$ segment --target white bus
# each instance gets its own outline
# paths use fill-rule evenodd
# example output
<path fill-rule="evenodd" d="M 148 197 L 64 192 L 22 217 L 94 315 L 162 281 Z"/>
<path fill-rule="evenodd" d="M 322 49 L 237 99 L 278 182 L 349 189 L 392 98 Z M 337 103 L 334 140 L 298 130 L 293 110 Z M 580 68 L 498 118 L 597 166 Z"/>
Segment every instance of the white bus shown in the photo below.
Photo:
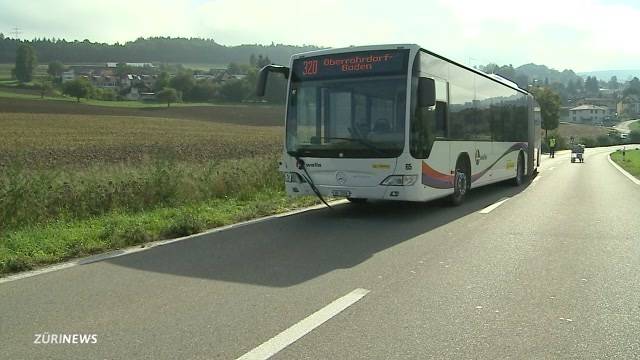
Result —
<path fill-rule="evenodd" d="M 261 70 L 257 87 L 257 95 L 264 95 L 268 73 L 282 73 L 288 80 L 288 88 L 285 125 L 285 141 L 280 169 L 285 175 L 286 191 L 290 196 L 310 195 L 344 197 L 353 202 L 362 202 L 371 199 L 425 201 L 448 196 L 455 205 L 461 203 L 469 189 L 510 179 L 519 186 L 537 169 L 540 159 L 541 134 L 539 121 L 534 120 L 533 111 L 535 103 L 532 95 L 508 80 L 467 67 L 414 45 L 382 45 L 323 50 L 293 55 L 289 66 L 268 65 Z"/>

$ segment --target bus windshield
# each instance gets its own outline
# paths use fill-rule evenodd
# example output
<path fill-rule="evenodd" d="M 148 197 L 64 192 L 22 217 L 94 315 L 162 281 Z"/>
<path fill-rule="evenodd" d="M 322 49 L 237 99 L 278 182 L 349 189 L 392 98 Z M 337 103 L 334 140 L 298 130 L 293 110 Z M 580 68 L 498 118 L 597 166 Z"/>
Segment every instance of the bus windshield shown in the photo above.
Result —
<path fill-rule="evenodd" d="M 323 80 L 292 80 L 290 88 L 286 133 L 287 152 L 295 156 L 322 157 L 368 158 L 398 157 L 403 151 L 405 135 L 405 115 L 407 84 L 407 75 L 354 77 Z"/>

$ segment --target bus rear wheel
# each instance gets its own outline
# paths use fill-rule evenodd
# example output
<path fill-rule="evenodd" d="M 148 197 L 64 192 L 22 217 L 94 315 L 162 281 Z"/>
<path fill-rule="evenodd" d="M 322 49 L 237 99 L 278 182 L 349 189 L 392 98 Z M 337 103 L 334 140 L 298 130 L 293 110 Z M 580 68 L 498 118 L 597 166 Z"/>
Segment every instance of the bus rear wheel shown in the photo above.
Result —
<path fill-rule="evenodd" d="M 516 171 L 516 176 L 513 180 L 513 185 L 516 186 L 520 186 L 523 184 L 525 176 L 524 173 L 524 157 L 522 152 L 520 152 L 518 156 Z"/>
<path fill-rule="evenodd" d="M 463 161 L 458 161 L 455 172 L 454 179 L 454 193 L 450 195 L 450 203 L 455 206 L 457 206 L 463 203 L 469 188 L 469 181 L 470 181 L 468 168 L 465 165 Z"/>

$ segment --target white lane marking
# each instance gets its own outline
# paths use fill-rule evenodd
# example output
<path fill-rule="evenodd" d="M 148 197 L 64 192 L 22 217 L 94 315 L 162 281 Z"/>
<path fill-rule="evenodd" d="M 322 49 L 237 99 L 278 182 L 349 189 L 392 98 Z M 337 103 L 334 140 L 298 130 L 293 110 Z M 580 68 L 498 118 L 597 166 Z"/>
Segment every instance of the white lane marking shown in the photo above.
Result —
<path fill-rule="evenodd" d="M 338 299 L 304 319 L 257 347 L 238 358 L 238 360 L 263 360 L 269 358 L 304 336 L 361 299 L 370 291 L 366 289 L 359 288 Z"/>
<path fill-rule="evenodd" d="M 501 200 L 481 210 L 479 213 L 484 214 L 486 214 L 494 210 L 505 202 L 509 200 L 509 198 L 508 198 Z"/>
<path fill-rule="evenodd" d="M 609 162 L 624 175 L 632 181 L 637 185 L 640 185 L 640 181 L 617 164 L 612 160 L 610 154 L 607 157 Z"/>
<path fill-rule="evenodd" d="M 131 254 L 143 251 L 149 250 L 155 247 L 182 241 L 201 236 L 249 225 L 273 219 L 286 217 L 318 209 L 325 208 L 325 205 L 321 204 L 290 211 L 245 221 L 211 229 L 200 233 L 178 238 L 162 240 L 151 242 L 136 246 L 81 258 L 48 266 L 38 269 L 27 271 L 3 277 L 0 277 L 0 284 L 23 279 L 47 273 L 65 269 L 81 265 L 85 265 L 101 261 Z M 347 200 L 338 200 L 328 203 L 332 206 L 347 203 Z"/>

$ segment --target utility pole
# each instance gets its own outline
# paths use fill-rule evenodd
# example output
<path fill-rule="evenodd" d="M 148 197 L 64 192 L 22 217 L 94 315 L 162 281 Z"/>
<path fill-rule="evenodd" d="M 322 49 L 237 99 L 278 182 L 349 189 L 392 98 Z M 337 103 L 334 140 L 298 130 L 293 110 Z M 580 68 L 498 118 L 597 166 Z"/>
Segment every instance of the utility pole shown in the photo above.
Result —
<path fill-rule="evenodd" d="M 20 28 L 16 27 L 14 27 L 10 33 L 13 34 L 13 38 L 17 40 L 21 34 L 22 32 Z"/>

